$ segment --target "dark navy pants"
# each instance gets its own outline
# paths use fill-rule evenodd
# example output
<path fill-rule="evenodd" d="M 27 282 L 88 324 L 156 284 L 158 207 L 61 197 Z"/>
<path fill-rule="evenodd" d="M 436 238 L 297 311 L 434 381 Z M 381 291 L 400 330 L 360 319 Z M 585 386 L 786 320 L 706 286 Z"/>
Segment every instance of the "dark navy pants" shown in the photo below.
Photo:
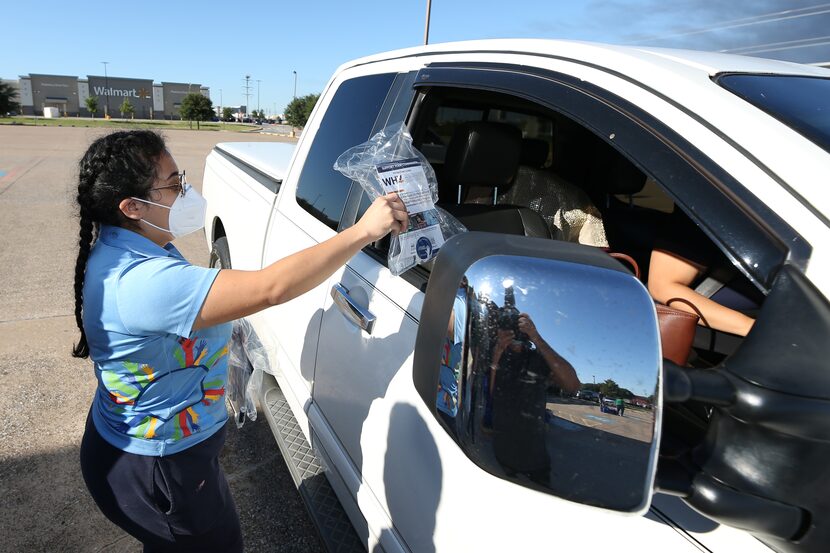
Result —
<path fill-rule="evenodd" d="M 104 440 L 95 428 L 90 415 L 87 421 L 81 448 L 81 467 L 84 480 L 95 502 L 107 518 L 143 543 L 145 552 L 215 552 L 232 553 L 244 551 L 239 518 L 224 474 L 219 465 L 218 457 L 225 440 L 226 428 L 222 429 L 206 440 L 186 450 L 169 456 L 157 457 L 127 453 L 114 447 Z"/>

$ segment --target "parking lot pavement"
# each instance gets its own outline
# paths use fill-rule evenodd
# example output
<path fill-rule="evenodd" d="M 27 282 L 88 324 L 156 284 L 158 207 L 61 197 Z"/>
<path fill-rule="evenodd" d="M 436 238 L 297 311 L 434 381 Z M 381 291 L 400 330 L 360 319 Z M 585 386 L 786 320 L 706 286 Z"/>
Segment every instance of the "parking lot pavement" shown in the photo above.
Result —
<path fill-rule="evenodd" d="M 78 231 L 73 209 L 77 161 L 90 142 L 102 132 L 98 129 L 0 126 L 0 357 L 0 536 L 0 551 L 16 552 L 55 551 L 67 552 L 140 551 L 141 545 L 102 517 L 89 496 L 81 478 L 78 460 L 80 437 L 96 382 L 89 361 L 71 358 L 70 350 L 77 337 L 74 315 L 73 280 Z M 237 430 L 231 427 L 222 459 L 240 514 L 248 552 L 321 551 L 320 544 L 264 419 Z M 288 139 L 259 134 L 177 131 L 165 131 L 171 151 L 192 184 L 200 189 L 206 155 L 217 141 L 284 141 Z M 206 265 L 209 256 L 203 234 L 197 233 L 176 241 L 177 248 L 196 265 Z"/>
<path fill-rule="evenodd" d="M 605 413 L 601 412 L 598 404 L 579 400 L 556 400 L 548 403 L 547 407 L 555 416 L 586 428 L 595 429 L 647 443 L 651 443 L 653 434 L 654 420 L 653 411 L 649 411 L 635 408 L 627 408 L 622 417 L 612 413 Z"/>

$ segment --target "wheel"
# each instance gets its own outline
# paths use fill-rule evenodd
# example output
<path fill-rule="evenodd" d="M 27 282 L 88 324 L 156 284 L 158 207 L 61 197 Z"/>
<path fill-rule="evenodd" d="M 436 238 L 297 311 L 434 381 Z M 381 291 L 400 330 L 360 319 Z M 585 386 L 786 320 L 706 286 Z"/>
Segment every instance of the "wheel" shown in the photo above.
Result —
<path fill-rule="evenodd" d="M 214 241 L 212 250 L 210 256 L 209 266 L 212 268 L 227 269 L 231 269 L 231 259 L 227 239 L 225 236 L 221 236 Z"/>

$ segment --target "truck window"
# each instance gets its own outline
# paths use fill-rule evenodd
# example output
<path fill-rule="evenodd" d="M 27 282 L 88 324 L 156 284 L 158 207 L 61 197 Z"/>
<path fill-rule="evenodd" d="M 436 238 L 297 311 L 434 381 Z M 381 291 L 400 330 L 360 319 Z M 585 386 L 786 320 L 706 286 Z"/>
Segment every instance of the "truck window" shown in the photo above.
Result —
<path fill-rule="evenodd" d="M 455 129 L 461 124 L 473 121 L 482 121 L 499 122 L 515 126 L 521 130 L 523 138 L 547 143 L 548 152 L 552 152 L 554 136 L 554 122 L 549 116 L 536 112 L 527 113 L 510 108 L 494 107 L 486 102 L 476 104 L 475 95 L 471 99 L 461 100 L 448 100 L 446 104 L 439 105 L 431 115 L 428 125 L 421 133 L 421 140 L 416 140 L 416 145 L 436 170 L 440 171 L 445 159 L 447 147 Z M 368 195 L 363 193 L 357 213 L 358 220 L 371 204 Z M 553 161 L 550 154 L 544 159 L 544 166 L 549 167 Z"/>
<path fill-rule="evenodd" d="M 714 80 L 721 86 L 768 113 L 812 141 L 820 147 L 830 152 L 830 79 L 817 77 L 765 75 L 759 74 L 724 74 Z"/>
<path fill-rule="evenodd" d="M 439 186 L 439 205 L 471 230 L 536 236 L 575 242 L 628 254 L 637 261 L 644 284 L 649 281 L 652 252 L 661 250 L 688 261 L 698 269 L 698 274 L 686 286 L 693 290 L 711 278 L 719 285 L 711 298 L 754 319 L 764 299 L 763 293 L 730 267 L 731 262 L 695 221 L 677 205 L 659 182 L 642 171 L 606 141 L 575 120 L 544 105 L 506 94 L 468 89 L 437 88 L 424 91 L 426 107 L 409 126 L 416 144 L 435 169 Z M 504 134 L 493 128 L 514 127 L 512 141 L 519 142 L 520 154 L 510 184 L 494 193 L 488 181 L 477 187 L 456 163 L 445 168 L 447 152 L 454 155 L 467 150 L 450 148 L 451 142 L 466 139 L 465 126 L 476 128 L 476 140 L 491 140 Z M 703 347 L 695 361 L 706 367 L 735 350 L 741 339 L 720 334 L 716 352 Z M 428 264 L 404 273 L 402 277 L 415 286 L 424 287 L 432 267 Z M 388 240 L 366 247 L 366 252 L 382 263 L 386 262 Z M 537 235 L 540 225 L 516 227 L 514 212 L 521 213 L 523 223 L 536 217 L 546 233 Z M 574 217 L 574 213 L 593 215 L 593 227 L 584 232 L 590 217 Z M 364 194 L 358 213 L 362 214 L 370 203 Z M 666 272 L 661 268 L 655 279 Z"/>
<path fill-rule="evenodd" d="M 471 99 L 462 100 L 447 99 L 445 104 L 439 105 L 435 111 L 423 135 L 423 139 L 420 143 L 420 149 L 431 163 L 439 165 L 443 164 L 446 153 L 446 149 L 456 127 L 463 123 L 473 121 L 486 121 L 507 123 L 517 127 L 522 131 L 523 138 L 542 140 L 552 146 L 553 140 L 553 120 L 541 114 L 523 112 L 508 108 L 500 108 L 485 104 L 474 104 L 462 107 L 461 102 L 468 103 Z M 548 158 L 544 162 L 549 166 L 552 159 Z"/>
<path fill-rule="evenodd" d="M 350 187 L 351 181 L 333 169 L 334 162 L 344 150 L 367 140 L 396 73 L 388 73 L 355 78 L 343 82 L 336 91 L 317 131 L 302 170 L 297 187 L 296 198 L 300 206 L 334 230 L 338 227 Z"/>

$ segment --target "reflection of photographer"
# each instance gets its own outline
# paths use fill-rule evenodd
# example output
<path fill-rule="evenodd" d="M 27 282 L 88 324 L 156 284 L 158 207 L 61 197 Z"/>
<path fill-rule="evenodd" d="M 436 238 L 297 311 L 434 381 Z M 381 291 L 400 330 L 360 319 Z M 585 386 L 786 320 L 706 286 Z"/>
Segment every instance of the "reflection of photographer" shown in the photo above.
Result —
<path fill-rule="evenodd" d="M 491 363 L 491 384 L 490 391 L 494 390 L 494 374 L 498 369 L 504 353 L 509 350 L 516 355 L 522 352 L 535 352 L 541 356 L 547 366 L 548 379 L 566 392 L 572 393 L 579 389 L 580 384 L 575 371 L 571 364 L 557 353 L 540 335 L 529 315 L 525 313 L 520 313 L 515 307 L 508 305 L 500 309 L 498 315 L 498 327 L 495 346 Z M 512 362 L 507 366 L 515 366 Z"/>
<path fill-rule="evenodd" d="M 533 480 L 543 484 L 547 483 L 550 464 L 546 441 L 546 420 L 547 388 L 552 382 L 567 392 L 574 392 L 581 386 L 572 365 L 557 353 L 539 334 L 531 318 L 525 313 L 519 313 L 507 296 L 505 306 L 498 310 L 496 340 L 493 348 L 490 369 L 490 388 L 494 450 L 497 459 L 508 475 L 524 474 Z"/>

